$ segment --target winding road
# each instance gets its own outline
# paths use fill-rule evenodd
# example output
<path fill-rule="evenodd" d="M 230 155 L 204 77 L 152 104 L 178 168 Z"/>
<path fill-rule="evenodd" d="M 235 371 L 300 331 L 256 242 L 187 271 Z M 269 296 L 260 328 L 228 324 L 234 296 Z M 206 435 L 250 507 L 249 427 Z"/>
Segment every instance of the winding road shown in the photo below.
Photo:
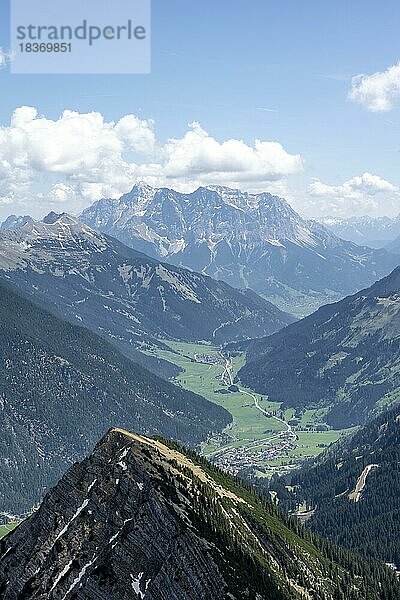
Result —
<path fill-rule="evenodd" d="M 255 408 L 265 415 L 267 418 L 271 418 L 276 420 L 281 423 L 286 427 L 286 433 L 288 433 L 292 439 L 296 439 L 296 435 L 293 431 L 292 427 L 284 420 L 276 416 L 271 414 L 261 407 L 257 398 L 254 394 L 243 389 L 238 387 L 239 392 L 245 395 L 250 396 L 253 400 Z M 234 385 L 232 374 L 233 367 L 231 359 L 225 359 L 225 369 L 220 379 L 225 382 L 226 385 Z M 273 437 L 268 439 L 274 439 Z"/>
<path fill-rule="evenodd" d="M 254 407 L 264 415 L 267 419 L 274 419 L 286 427 L 286 431 L 283 432 L 289 435 L 288 436 L 294 440 L 296 440 L 296 435 L 293 431 L 291 426 L 284 420 L 276 416 L 271 414 L 261 407 L 255 394 L 252 393 L 237 386 L 237 390 L 242 394 L 250 397 L 253 401 Z M 225 367 L 220 379 L 222 383 L 228 387 L 234 384 L 232 372 L 233 372 L 233 367 L 231 359 L 225 358 L 221 352 L 221 356 L 225 361 Z M 255 448 L 259 446 L 263 446 L 266 442 L 269 444 L 275 440 L 281 438 L 282 431 L 278 431 L 276 435 L 258 439 L 252 442 L 251 446 Z M 227 451 L 228 450 L 236 446 L 233 444 L 228 444 L 220 448 L 209 454 L 209 456 L 216 456 Z"/>

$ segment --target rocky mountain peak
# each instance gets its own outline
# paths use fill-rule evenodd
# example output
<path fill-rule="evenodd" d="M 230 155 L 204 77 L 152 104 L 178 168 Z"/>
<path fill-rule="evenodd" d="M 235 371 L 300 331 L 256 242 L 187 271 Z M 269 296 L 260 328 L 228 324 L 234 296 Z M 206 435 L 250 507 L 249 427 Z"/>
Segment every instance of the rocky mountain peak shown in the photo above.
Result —
<path fill-rule="evenodd" d="M 5 229 L 1 231 L 0 239 L 16 244 L 20 244 L 41 245 L 46 242 L 50 242 L 60 245 L 67 243 L 78 245 L 87 244 L 100 250 L 105 247 L 105 242 L 104 237 L 83 223 L 77 218 L 66 213 L 59 213 L 51 212 L 41 220 L 37 220 L 29 219 L 22 225 L 17 228 L 11 229 Z"/>
<path fill-rule="evenodd" d="M 23 216 L 11 215 L 0 225 L 0 230 L 12 230 L 20 228 L 28 222 L 33 220 L 31 216 L 27 215 Z"/>
<path fill-rule="evenodd" d="M 131 191 L 121 197 L 118 202 L 122 205 L 125 205 L 137 210 L 146 205 L 153 199 L 158 190 L 144 183 L 140 182 L 133 187 Z"/>
<path fill-rule="evenodd" d="M 258 194 L 250 193 L 222 186 L 214 186 L 200 187 L 192 193 L 186 194 L 165 188 L 157 189 L 142 185 L 135 185 L 131 192 L 121 197 L 119 201 L 112 202 L 105 200 L 100 201 L 83 212 L 81 216 L 83 221 L 104 231 L 111 233 L 125 242 L 128 236 L 156 246 L 158 251 L 153 253 L 162 256 L 172 256 L 180 252 L 191 243 L 205 243 L 211 250 L 220 240 L 229 239 L 233 243 L 240 242 L 244 239 L 254 247 L 274 239 L 313 244 L 311 239 L 312 235 L 307 224 L 289 205 L 285 200 L 267 193 Z"/>
<path fill-rule="evenodd" d="M 12 600 L 17 597 L 106 599 L 111 598 L 137 598 L 149 600 L 199 600 L 203 598 L 256 598 L 260 600 L 299 600 L 303 597 L 330 600 L 337 597 L 345 569 L 334 562 L 338 556 L 333 549 L 328 562 L 310 540 L 284 523 L 273 505 L 264 501 L 248 488 L 227 476 L 193 453 L 186 452 L 175 444 L 129 433 L 120 429 L 113 429 L 103 438 L 89 458 L 71 468 L 55 488 L 48 494 L 39 510 L 0 543 L 0 595 L 5 600 Z M 354 582 L 354 598 L 362 598 L 369 584 L 367 571 L 360 568 Z"/>
<path fill-rule="evenodd" d="M 64 218 L 62 217 L 66 215 L 66 213 L 56 213 L 52 211 L 46 215 L 43 219 L 42 222 L 46 224 L 53 224 L 58 220 Z"/>
<path fill-rule="evenodd" d="M 82 212 L 81 218 L 85 223 L 151 256 L 204 273 L 238 288 L 249 287 L 287 311 L 303 316 L 324 303 L 336 300 L 372 283 L 376 279 L 387 274 L 397 263 L 397 258 L 384 251 L 376 251 L 359 247 L 336 236 L 323 225 L 303 219 L 283 198 L 267 193 L 251 193 L 220 186 L 201 187 L 191 193 L 180 193 L 168 188 L 156 189 L 136 187 L 118 201 L 100 201 Z"/>

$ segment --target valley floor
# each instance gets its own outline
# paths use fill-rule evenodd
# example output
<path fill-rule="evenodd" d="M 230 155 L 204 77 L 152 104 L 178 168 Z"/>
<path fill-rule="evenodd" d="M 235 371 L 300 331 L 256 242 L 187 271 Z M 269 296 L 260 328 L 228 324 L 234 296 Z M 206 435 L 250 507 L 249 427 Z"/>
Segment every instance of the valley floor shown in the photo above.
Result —
<path fill-rule="evenodd" d="M 244 363 L 244 353 L 234 357 L 223 356 L 218 347 L 207 344 L 194 344 L 162 340 L 171 350 L 154 350 L 156 355 L 180 366 L 183 370 L 176 382 L 187 389 L 197 393 L 211 401 L 222 406 L 232 414 L 233 422 L 224 432 L 209 439 L 202 449 L 203 454 L 230 473 L 235 474 L 246 472 L 261 477 L 270 477 L 274 472 L 284 473 L 300 465 L 305 459 L 316 455 L 347 432 L 346 430 L 329 430 L 323 419 L 323 411 L 308 410 L 295 418 L 296 426 L 292 425 L 295 414 L 294 408 L 282 411 L 279 403 L 269 402 L 267 398 L 234 383 L 235 375 Z"/>

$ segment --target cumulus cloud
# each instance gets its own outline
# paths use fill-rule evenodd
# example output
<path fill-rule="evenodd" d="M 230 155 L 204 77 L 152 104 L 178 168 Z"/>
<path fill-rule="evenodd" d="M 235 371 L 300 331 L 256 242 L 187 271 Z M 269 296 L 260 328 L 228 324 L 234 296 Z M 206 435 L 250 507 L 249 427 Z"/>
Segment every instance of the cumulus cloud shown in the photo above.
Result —
<path fill-rule="evenodd" d="M 361 74 L 352 78 L 351 90 L 348 95 L 349 99 L 362 105 L 368 110 L 374 112 L 387 112 L 394 108 L 395 104 L 400 98 L 400 62 L 383 71 L 368 75 Z"/>
<path fill-rule="evenodd" d="M 38 115 L 36 108 L 23 106 L 15 110 L 9 126 L 0 128 L 0 202 L 6 203 L 26 198 L 27 192 L 40 176 L 43 182 L 47 179 L 50 184 L 64 184 L 70 188 L 69 196 L 82 194 L 88 196 L 95 191 L 103 195 L 117 195 L 126 191 L 135 175 L 136 164 L 134 159 L 138 156 L 142 159 L 153 154 L 156 143 L 152 120 L 141 120 L 133 115 L 128 115 L 116 122 L 106 122 L 103 116 L 96 112 L 82 114 L 67 110 L 55 121 Z M 61 187 L 56 187 L 49 192 L 49 200 L 54 200 L 60 195 Z M 96 185 L 93 191 L 91 185 Z"/>
<path fill-rule="evenodd" d="M 333 186 L 316 179 L 309 185 L 308 191 L 311 197 L 308 203 L 308 209 L 313 208 L 315 213 L 319 214 L 344 216 L 381 213 L 383 207 L 386 213 L 397 214 L 399 209 L 399 187 L 376 175 L 366 172 L 362 175 L 354 177 L 337 186 Z"/>
<path fill-rule="evenodd" d="M 141 153 L 152 152 L 155 142 L 151 121 L 142 121 L 132 115 L 123 118 L 116 123 L 107 123 L 101 114 L 95 112 L 84 114 L 66 110 L 57 121 L 38 116 L 37 109 L 30 107 L 20 107 L 14 112 L 11 122 L 11 127 L 0 129 L 0 149 L 6 142 L 8 154 L 35 170 L 63 174 L 77 179 L 81 176 L 95 178 L 103 167 L 119 167 L 126 162 L 123 157 L 124 150 L 132 150 Z"/>
<path fill-rule="evenodd" d="M 302 167 L 301 156 L 288 154 L 280 143 L 256 140 L 253 148 L 240 140 L 231 139 L 221 143 L 207 133 L 198 122 L 189 124 L 190 130 L 180 139 L 172 139 L 165 146 L 163 150 L 165 158 L 164 173 L 167 178 L 181 178 L 194 177 L 207 181 L 211 178 L 219 182 L 233 181 L 240 182 L 272 181 L 300 171 Z"/>
<path fill-rule="evenodd" d="M 56 206 L 68 203 L 73 203 L 76 199 L 76 191 L 74 187 L 63 183 L 55 183 L 51 188 L 49 192 L 47 197 L 49 202 L 55 204 Z"/>
<path fill-rule="evenodd" d="M 107 122 L 98 111 L 84 114 L 66 109 L 57 120 L 40 116 L 35 108 L 23 106 L 15 110 L 9 126 L 0 127 L 0 203 L 25 202 L 32 187 L 45 187 L 33 196 L 51 203 L 81 203 L 77 210 L 90 201 L 103 197 L 115 198 L 128 191 L 138 179 L 157 186 L 168 185 L 181 189 L 194 189 L 196 185 L 215 183 L 237 184 L 249 188 L 272 182 L 278 183 L 284 178 L 303 169 L 301 156 L 289 154 L 278 142 L 256 140 L 252 146 L 235 139 L 219 142 L 205 131 L 198 123 L 192 123 L 182 138 L 172 139 L 163 144 L 157 141 L 152 120 L 143 120 L 132 114 L 126 115 L 116 122 Z"/>

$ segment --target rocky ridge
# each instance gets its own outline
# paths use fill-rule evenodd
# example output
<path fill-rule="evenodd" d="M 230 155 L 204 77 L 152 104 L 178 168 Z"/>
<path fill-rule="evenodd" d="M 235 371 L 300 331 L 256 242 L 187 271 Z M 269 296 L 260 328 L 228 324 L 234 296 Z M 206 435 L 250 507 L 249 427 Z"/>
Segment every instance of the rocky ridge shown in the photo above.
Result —
<path fill-rule="evenodd" d="M 116 240 L 97 232 L 70 215 L 50 213 L 43 221 L 31 221 L 16 229 L 0 231 L 0 276 L 5 277 L 22 290 L 58 312 L 63 317 L 87 327 L 108 340 L 129 357 L 153 370 L 156 365 L 148 362 L 152 359 L 138 352 L 159 344 L 165 338 L 182 341 L 195 342 L 201 340 L 218 344 L 272 333 L 295 319 L 249 290 L 235 290 L 223 282 L 217 282 L 207 276 L 163 263 L 125 246 Z"/>
<path fill-rule="evenodd" d="M 307 314 L 322 304 L 336 300 L 369 285 L 392 270 L 399 261 L 384 250 L 372 250 L 341 239 L 323 225 L 315 221 L 303 219 L 284 199 L 268 193 L 253 194 L 220 186 L 202 187 L 190 194 L 183 194 L 167 188 L 156 189 L 139 184 L 118 200 L 102 199 L 83 211 L 80 218 L 93 228 L 113 236 L 132 247 L 154 257 L 204 273 L 238 288 L 251 288 L 285 310 L 297 315 Z"/>
<path fill-rule="evenodd" d="M 335 599 L 340 597 L 362 599 L 368 590 L 383 599 L 388 589 L 397 589 L 394 579 L 382 568 L 375 584 L 370 578 L 365 565 L 359 565 L 353 573 L 336 562 L 340 554 L 332 550 L 333 560 L 327 560 L 303 530 L 297 533 L 284 522 L 272 504 L 264 502 L 248 488 L 228 477 L 194 455 L 188 455 L 174 445 L 115 429 L 107 434 L 89 458 L 71 468 L 56 487 L 48 494 L 38 511 L 0 542 L 0 593 L 4 600 L 21 598 L 65 600 L 95 600 L 137 598 L 149 600 L 184 600 L 249 598 L 255 600 Z"/>

